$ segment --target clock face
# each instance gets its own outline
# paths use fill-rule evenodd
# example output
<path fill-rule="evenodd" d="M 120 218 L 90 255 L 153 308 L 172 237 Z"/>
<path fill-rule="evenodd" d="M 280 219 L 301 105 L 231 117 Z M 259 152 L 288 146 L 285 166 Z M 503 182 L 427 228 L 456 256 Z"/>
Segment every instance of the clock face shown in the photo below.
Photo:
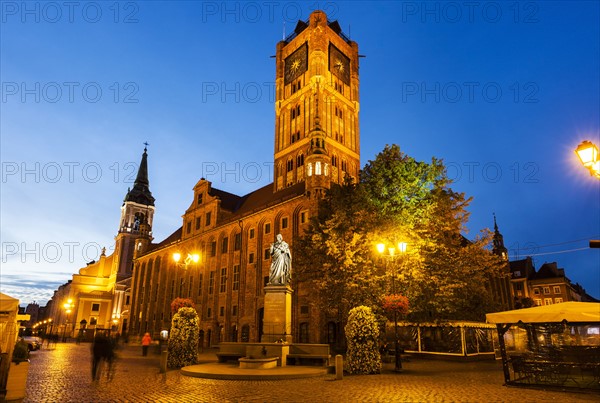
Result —
<path fill-rule="evenodd" d="M 350 59 L 334 46 L 335 45 L 330 44 L 329 49 L 329 69 L 332 73 L 334 75 L 344 82 L 345 84 L 350 85 Z"/>
<path fill-rule="evenodd" d="M 301 46 L 289 56 L 285 60 L 284 83 L 285 85 L 293 81 L 303 74 L 307 69 L 307 44 L 305 43 Z"/>

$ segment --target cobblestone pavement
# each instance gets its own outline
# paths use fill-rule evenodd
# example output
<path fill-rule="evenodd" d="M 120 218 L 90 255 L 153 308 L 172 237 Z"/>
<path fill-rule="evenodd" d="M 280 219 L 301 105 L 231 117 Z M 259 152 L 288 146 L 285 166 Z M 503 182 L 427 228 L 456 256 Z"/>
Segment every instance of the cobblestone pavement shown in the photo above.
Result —
<path fill-rule="evenodd" d="M 129 346 L 120 349 L 111 380 L 104 376 L 98 381 L 91 381 L 90 344 L 58 343 L 55 348 L 40 350 L 31 354 L 31 364 L 28 377 L 26 402 L 248 402 L 498 402 L 563 402 L 598 401 L 599 395 L 556 391 L 550 391 L 502 386 L 503 380 L 500 362 L 488 361 L 471 363 L 416 359 L 404 363 L 404 372 L 400 374 L 391 372 L 391 367 L 385 367 L 383 374 L 366 376 L 344 376 L 344 380 L 336 381 L 334 375 L 327 375 L 315 378 L 273 381 L 235 381 L 203 379 L 184 376 L 177 370 L 169 370 L 165 375 L 159 372 L 159 355 L 151 351 L 147 357 L 141 356 L 141 347 Z M 200 359 L 211 360 L 216 358 L 213 354 L 203 354 Z"/>

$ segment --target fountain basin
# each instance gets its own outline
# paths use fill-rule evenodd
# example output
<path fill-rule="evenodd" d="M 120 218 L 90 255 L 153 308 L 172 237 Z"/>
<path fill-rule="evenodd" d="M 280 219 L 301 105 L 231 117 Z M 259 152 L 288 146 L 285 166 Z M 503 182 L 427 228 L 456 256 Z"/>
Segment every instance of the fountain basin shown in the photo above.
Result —
<path fill-rule="evenodd" d="M 254 358 L 247 357 L 243 357 L 238 359 L 239 364 L 239 368 L 246 369 L 265 369 L 276 368 L 279 357 Z"/>

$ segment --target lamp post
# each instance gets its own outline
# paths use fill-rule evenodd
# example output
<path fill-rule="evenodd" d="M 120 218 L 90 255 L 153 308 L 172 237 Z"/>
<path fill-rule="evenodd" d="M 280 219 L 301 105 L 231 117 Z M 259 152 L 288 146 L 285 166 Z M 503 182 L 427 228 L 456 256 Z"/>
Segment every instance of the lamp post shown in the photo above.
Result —
<path fill-rule="evenodd" d="M 392 295 L 396 294 L 395 285 L 395 280 L 396 272 L 394 262 L 399 255 L 396 254 L 396 247 L 387 247 L 387 254 L 385 254 L 386 246 L 383 242 L 377 245 L 377 249 L 381 256 L 386 257 L 386 272 L 387 270 L 387 262 L 388 260 L 392 261 L 392 266 L 393 270 L 392 277 Z M 394 339 L 395 361 L 395 366 L 394 370 L 397 372 L 402 372 L 402 367 L 400 353 L 398 343 L 398 332 L 397 309 L 393 309 L 394 325 Z M 397 250 L 402 254 L 406 252 L 407 244 L 406 242 L 399 242 L 397 245 Z"/>
<path fill-rule="evenodd" d="M 188 253 L 186 258 L 180 264 L 180 261 L 182 257 L 181 253 L 177 252 L 172 255 L 173 259 L 179 268 L 180 266 L 186 270 L 187 270 L 188 266 L 193 263 L 197 263 L 198 262 L 200 258 L 199 254 L 196 253 L 192 254 Z"/>
<path fill-rule="evenodd" d="M 63 342 L 66 342 L 66 332 L 69 321 L 69 316 L 71 313 L 74 306 L 73 301 L 72 299 L 68 299 L 68 300 L 64 305 L 63 303 L 63 307 L 65 310 L 66 315 L 64 328 L 63 329 Z"/>
<path fill-rule="evenodd" d="M 590 175 L 600 179 L 600 160 L 598 157 L 598 147 L 593 143 L 586 140 L 579 144 L 575 151 L 581 162 L 590 172 Z"/>

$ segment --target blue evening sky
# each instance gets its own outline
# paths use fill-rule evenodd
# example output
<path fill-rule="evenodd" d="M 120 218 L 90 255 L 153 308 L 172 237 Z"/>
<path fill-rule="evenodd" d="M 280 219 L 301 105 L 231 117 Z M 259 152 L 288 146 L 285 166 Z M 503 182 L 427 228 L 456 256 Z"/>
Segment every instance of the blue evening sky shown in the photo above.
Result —
<path fill-rule="evenodd" d="M 148 141 L 150 185 L 156 200 L 155 241 L 162 240 L 181 225 L 181 216 L 192 201 L 192 186 L 204 175 L 216 187 L 242 196 L 272 181 L 274 126 L 274 56 L 276 43 L 315 8 L 323 9 L 360 47 L 360 119 L 362 164 L 373 158 L 387 144 L 398 143 L 403 151 L 419 160 L 444 159 L 456 190 L 473 197 L 468 237 L 474 238 L 482 228 L 492 228 L 494 211 L 512 259 L 532 255 L 537 269 L 545 262 L 557 262 L 573 282 L 581 283 L 592 296 L 600 299 L 600 249 L 587 249 L 588 239 L 600 239 L 600 184 L 579 163 L 573 151 L 584 138 L 600 144 L 600 3 L 596 1 L 446 2 L 399 1 L 337 2 L 224 2 L 220 1 L 42 2 L 2 1 L 0 34 L 1 112 L 1 291 L 19 299 L 22 305 L 35 301 L 44 305 L 56 288 L 98 255 L 104 245 L 111 253 L 119 222 L 121 201 L 134 180 L 144 145 Z"/>

